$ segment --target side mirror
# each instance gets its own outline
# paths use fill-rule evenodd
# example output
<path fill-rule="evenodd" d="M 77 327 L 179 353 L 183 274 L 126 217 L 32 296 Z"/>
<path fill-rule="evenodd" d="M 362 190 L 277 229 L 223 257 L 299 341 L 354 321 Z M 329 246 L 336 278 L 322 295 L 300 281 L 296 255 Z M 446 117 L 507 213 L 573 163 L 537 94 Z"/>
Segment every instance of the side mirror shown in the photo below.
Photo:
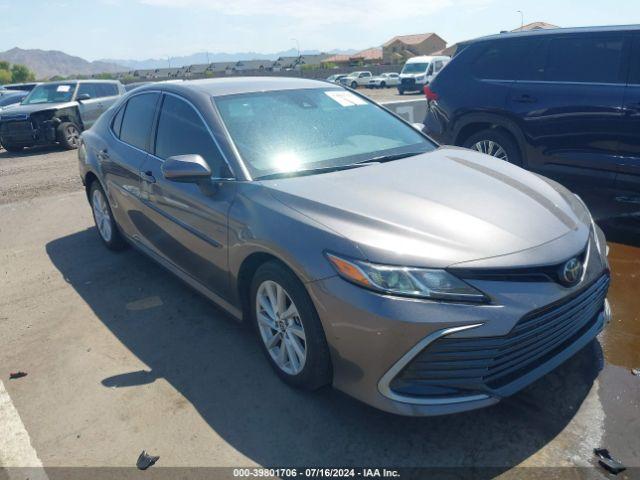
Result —
<path fill-rule="evenodd" d="M 425 127 L 426 126 L 422 123 L 412 123 L 412 126 L 417 130 L 421 132 L 422 132 Z"/>
<path fill-rule="evenodd" d="M 203 180 L 210 179 L 212 175 L 211 169 L 200 155 L 196 154 L 188 154 L 186 155 L 180 155 L 169 157 L 162 165 L 161 170 L 165 178 L 172 181 L 188 183 L 197 183 Z"/>
<path fill-rule="evenodd" d="M 86 93 L 81 93 L 83 94 L 79 94 L 76 98 L 77 101 L 82 101 L 91 99 L 91 97 L 90 95 Z"/>

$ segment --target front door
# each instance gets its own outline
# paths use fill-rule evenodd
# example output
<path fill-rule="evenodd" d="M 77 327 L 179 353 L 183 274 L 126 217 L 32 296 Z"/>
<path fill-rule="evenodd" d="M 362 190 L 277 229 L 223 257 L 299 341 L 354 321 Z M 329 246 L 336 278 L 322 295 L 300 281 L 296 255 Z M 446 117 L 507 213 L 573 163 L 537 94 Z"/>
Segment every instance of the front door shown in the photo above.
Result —
<path fill-rule="evenodd" d="M 77 96 L 84 95 L 88 95 L 89 99 L 79 100 L 78 102 L 78 106 L 84 129 L 90 128 L 104 111 L 104 106 L 100 97 L 99 91 L 96 83 L 80 83 L 77 93 Z"/>
<path fill-rule="evenodd" d="M 96 153 L 100 163 L 114 216 L 118 224 L 125 234 L 137 240 L 141 239 L 139 226 L 142 222 L 141 203 L 141 192 L 140 171 L 148 156 L 150 134 L 160 94 L 156 92 L 145 92 L 131 97 L 118 111 L 109 127 L 116 138 L 109 142 L 106 147 Z"/>
<path fill-rule="evenodd" d="M 163 162 L 171 156 L 187 154 L 200 154 L 209 165 L 214 177 L 228 177 L 226 164 L 204 121 L 195 108 L 185 100 L 173 94 L 164 94 L 158 119 L 154 154 L 149 156 L 142 168 L 142 193 L 145 210 L 144 235 L 146 243 L 157 253 L 210 290 L 224 298 L 229 298 L 228 253 L 228 212 L 235 194 L 236 186 L 234 181 L 220 182 L 215 186 L 209 181 L 203 186 L 193 183 L 183 183 L 164 179 L 161 169 Z"/>

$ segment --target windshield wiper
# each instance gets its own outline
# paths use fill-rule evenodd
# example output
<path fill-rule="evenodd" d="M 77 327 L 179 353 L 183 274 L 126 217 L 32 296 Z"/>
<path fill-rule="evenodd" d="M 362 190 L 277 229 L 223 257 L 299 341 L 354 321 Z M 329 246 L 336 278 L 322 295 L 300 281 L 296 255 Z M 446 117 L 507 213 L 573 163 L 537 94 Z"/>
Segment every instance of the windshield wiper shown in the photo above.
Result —
<path fill-rule="evenodd" d="M 359 164 L 378 163 L 382 163 L 399 159 L 405 158 L 422 154 L 427 152 L 420 151 L 418 152 L 411 152 L 399 153 L 395 154 L 383 155 L 371 158 L 357 163 Z"/>
<path fill-rule="evenodd" d="M 310 175 L 320 173 L 326 173 L 336 171 L 345 170 L 365 166 L 368 164 L 362 162 L 358 163 L 326 167 L 322 167 L 310 169 L 307 169 L 289 172 L 280 172 L 257 177 L 253 180 L 263 180 L 301 176 Z"/>

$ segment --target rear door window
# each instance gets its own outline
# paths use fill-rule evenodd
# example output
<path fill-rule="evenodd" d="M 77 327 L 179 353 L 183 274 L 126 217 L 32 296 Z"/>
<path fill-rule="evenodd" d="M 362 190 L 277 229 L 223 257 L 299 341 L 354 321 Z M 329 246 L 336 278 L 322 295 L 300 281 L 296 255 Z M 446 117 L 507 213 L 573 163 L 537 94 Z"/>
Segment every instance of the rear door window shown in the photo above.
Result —
<path fill-rule="evenodd" d="M 142 150 L 148 150 L 148 140 L 155 113 L 156 106 L 159 94 L 154 92 L 135 95 L 129 99 L 125 108 L 120 133 L 120 139 L 124 142 L 129 144 Z"/>
<path fill-rule="evenodd" d="M 627 41 L 624 35 L 599 36 L 591 35 L 581 35 L 577 36 L 567 36 L 550 39 L 548 58 L 546 68 L 545 81 L 588 83 L 624 83 L 625 79 L 624 63 L 623 59 L 625 54 Z"/>

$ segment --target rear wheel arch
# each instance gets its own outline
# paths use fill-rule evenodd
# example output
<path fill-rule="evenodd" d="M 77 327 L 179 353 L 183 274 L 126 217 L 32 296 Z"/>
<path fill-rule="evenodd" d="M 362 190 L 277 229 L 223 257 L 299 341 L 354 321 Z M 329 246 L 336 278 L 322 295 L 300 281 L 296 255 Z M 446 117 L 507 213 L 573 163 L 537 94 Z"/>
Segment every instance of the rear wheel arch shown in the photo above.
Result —
<path fill-rule="evenodd" d="M 459 121 L 454 134 L 454 144 L 458 146 L 463 146 L 466 140 L 477 133 L 484 130 L 496 130 L 510 137 L 518 147 L 523 167 L 527 165 L 525 144 L 526 144 L 525 138 L 520 128 L 512 121 L 497 115 L 481 115 L 479 116 L 470 116 Z"/>

